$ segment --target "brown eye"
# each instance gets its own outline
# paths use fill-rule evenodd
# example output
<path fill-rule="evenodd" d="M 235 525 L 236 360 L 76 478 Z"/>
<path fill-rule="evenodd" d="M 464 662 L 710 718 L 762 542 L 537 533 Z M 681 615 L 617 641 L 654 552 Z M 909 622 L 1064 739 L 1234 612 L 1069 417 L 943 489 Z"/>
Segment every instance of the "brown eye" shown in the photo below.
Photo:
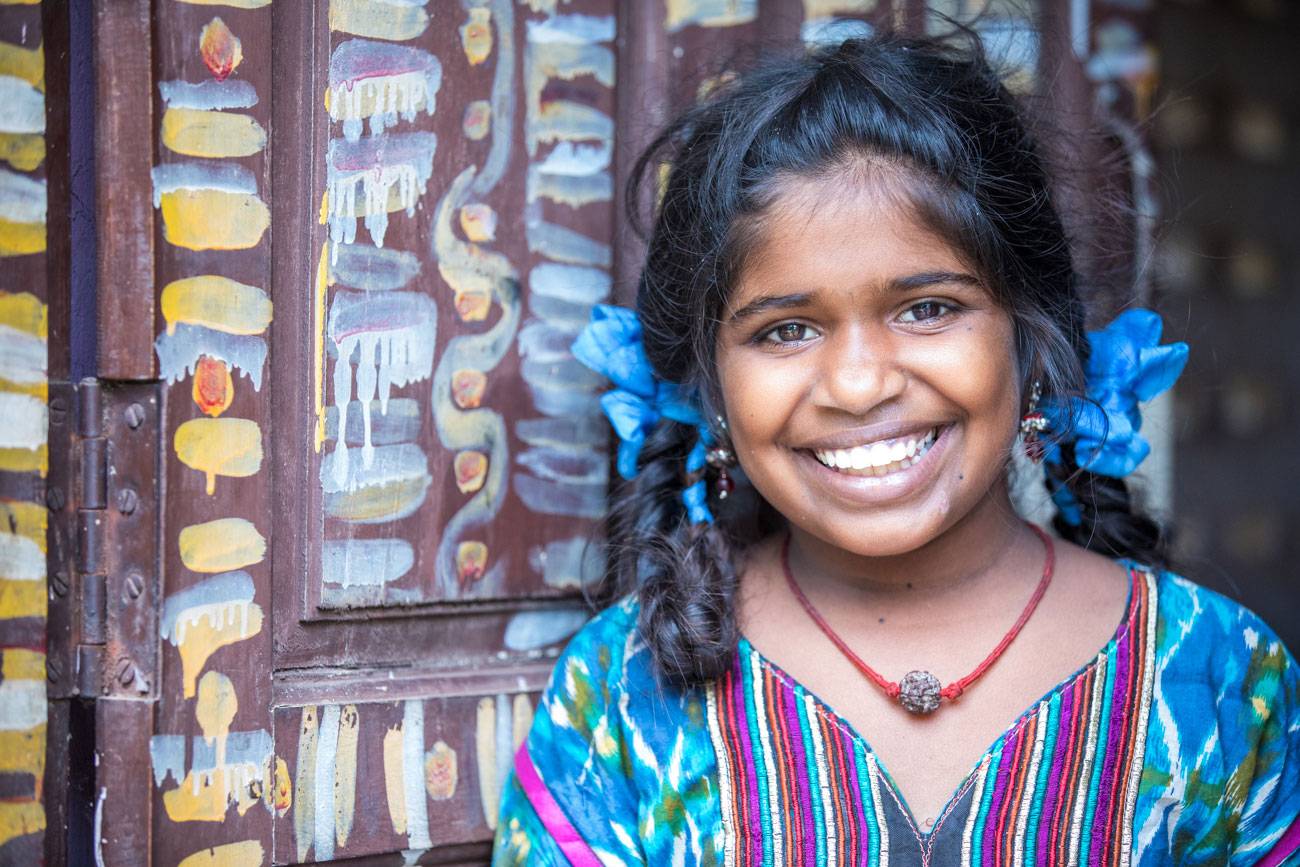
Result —
<path fill-rule="evenodd" d="M 906 310 L 902 318 L 905 322 L 920 323 L 928 323 L 941 318 L 952 310 L 951 306 L 938 301 L 924 301 L 912 305 Z"/>
<path fill-rule="evenodd" d="M 799 343 L 811 338 L 815 333 L 809 326 L 796 322 L 787 322 L 770 329 L 764 336 L 765 342 L 776 344 L 788 344 Z"/>

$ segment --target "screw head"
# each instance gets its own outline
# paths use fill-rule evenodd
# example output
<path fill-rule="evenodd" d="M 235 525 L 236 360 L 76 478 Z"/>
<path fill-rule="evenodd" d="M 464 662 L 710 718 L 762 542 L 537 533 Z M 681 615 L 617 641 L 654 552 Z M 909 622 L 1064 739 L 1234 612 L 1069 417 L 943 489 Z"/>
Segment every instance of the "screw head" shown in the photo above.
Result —
<path fill-rule="evenodd" d="M 51 424 L 60 425 L 66 421 L 67 413 L 67 401 L 61 397 L 56 397 L 51 399 L 48 405 L 48 419 Z"/>
<path fill-rule="evenodd" d="M 62 488 L 58 486 L 53 486 L 46 489 L 46 506 L 52 511 L 60 511 L 66 504 L 66 495 Z"/>
<path fill-rule="evenodd" d="M 120 513 L 125 516 L 130 515 L 136 510 L 139 500 L 138 494 L 131 488 L 124 488 L 118 492 L 116 500 L 117 506 Z"/>
<path fill-rule="evenodd" d="M 51 657 L 47 657 L 46 661 L 47 677 L 47 681 L 51 683 L 55 683 L 61 678 L 62 674 L 61 666 L 55 658 Z"/>
<path fill-rule="evenodd" d="M 51 587 L 57 596 L 62 597 L 66 595 L 69 589 L 69 585 L 67 573 L 63 570 L 58 570 L 51 576 L 50 581 Z"/>
<path fill-rule="evenodd" d="M 127 686 L 134 680 L 135 674 L 135 668 L 130 659 L 123 656 L 118 662 L 116 676 L 118 683 L 122 686 Z"/>
<path fill-rule="evenodd" d="M 142 576 L 132 571 L 125 579 L 125 590 L 130 599 L 136 599 L 141 595 L 144 585 Z"/>
<path fill-rule="evenodd" d="M 124 414 L 124 418 L 126 423 L 130 429 L 136 429 L 143 423 L 145 416 L 145 412 L 142 406 L 138 403 L 133 403 L 126 408 Z"/>

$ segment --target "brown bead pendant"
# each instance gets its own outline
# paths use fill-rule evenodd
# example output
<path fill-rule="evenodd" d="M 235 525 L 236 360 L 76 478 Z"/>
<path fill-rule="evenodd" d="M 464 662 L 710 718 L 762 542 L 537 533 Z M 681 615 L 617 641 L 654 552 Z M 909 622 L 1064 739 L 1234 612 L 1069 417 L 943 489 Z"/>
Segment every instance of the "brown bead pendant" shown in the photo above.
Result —
<path fill-rule="evenodd" d="M 898 700 L 905 709 L 914 714 L 928 714 L 939 708 L 942 688 L 938 678 L 926 671 L 911 671 L 900 680 Z"/>

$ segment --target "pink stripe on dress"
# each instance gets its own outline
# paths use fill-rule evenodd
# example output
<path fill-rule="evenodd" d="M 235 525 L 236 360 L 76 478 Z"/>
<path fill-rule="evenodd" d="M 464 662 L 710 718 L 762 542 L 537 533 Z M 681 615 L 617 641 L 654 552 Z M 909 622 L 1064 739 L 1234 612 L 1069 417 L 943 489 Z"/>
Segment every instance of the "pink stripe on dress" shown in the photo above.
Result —
<path fill-rule="evenodd" d="M 565 856 L 576 867 L 601 867 L 601 863 L 590 847 L 569 820 L 542 780 L 531 758 L 526 740 L 516 753 L 514 765 L 517 780 L 542 823 Z"/>
<path fill-rule="evenodd" d="M 1265 857 L 1257 863 L 1256 867 L 1277 867 L 1283 863 L 1287 857 L 1300 850 L 1300 817 L 1297 818 Z"/>

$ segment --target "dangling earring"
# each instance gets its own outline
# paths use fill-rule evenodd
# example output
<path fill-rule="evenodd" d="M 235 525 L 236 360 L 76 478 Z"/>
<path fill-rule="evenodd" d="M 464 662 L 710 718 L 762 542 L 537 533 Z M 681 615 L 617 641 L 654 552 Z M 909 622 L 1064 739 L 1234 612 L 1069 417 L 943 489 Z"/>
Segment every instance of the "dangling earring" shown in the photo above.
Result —
<path fill-rule="evenodd" d="M 734 483 L 726 469 L 735 465 L 736 461 L 734 453 L 728 444 L 715 444 L 706 451 L 706 461 L 708 465 L 716 470 L 718 475 L 714 486 L 717 497 L 720 501 L 725 500 L 734 489 Z M 727 423 L 723 417 L 717 416 L 716 421 L 720 430 L 725 434 L 727 430 Z"/>
<path fill-rule="evenodd" d="M 1022 417 L 1019 428 L 1023 438 L 1023 444 L 1026 456 L 1035 464 L 1041 463 L 1046 453 L 1046 448 L 1041 435 L 1048 427 L 1047 418 L 1037 409 L 1041 394 L 1041 383 L 1035 380 L 1032 386 L 1027 413 Z"/>

